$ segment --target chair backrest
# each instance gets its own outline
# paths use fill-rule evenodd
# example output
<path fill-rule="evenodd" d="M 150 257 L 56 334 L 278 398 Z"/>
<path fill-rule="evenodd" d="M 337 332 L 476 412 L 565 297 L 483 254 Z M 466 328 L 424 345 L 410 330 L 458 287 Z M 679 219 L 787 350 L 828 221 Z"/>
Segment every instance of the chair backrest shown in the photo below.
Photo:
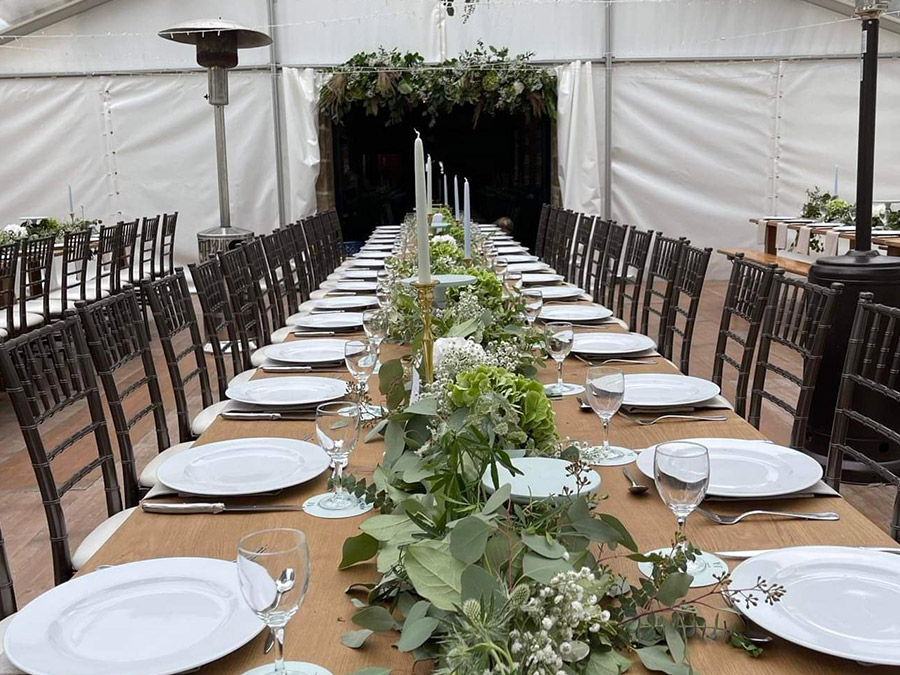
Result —
<path fill-rule="evenodd" d="M 542 260 L 550 265 L 556 254 L 557 241 L 560 237 L 561 229 L 564 223 L 564 217 L 565 213 L 560 207 L 551 207 L 547 225 L 544 248 L 542 252 Z"/>
<path fill-rule="evenodd" d="M 642 230 L 632 227 L 628 235 L 627 245 L 624 250 L 622 267 L 618 283 L 616 315 L 627 322 L 631 330 L 638 330 L 638 313 L 641 306 L 641 291 L 652 239 L 654 234 L 654 230 Z M 628 303 L 628 308 L 626 313 L 626 303 Z"/>
<path fill-rule="evenodd" d="M 582 215 L 573 238 L 573 246 L 571 259 L 567 271 L 563 274 L 569 282 L 579 286 L 590 292 L 589 286 L 584 285 L 589 265 L 590 248 L 595 221 L 593 217 Z"/>
<path fill-rule="evenodd" d="M 14 592 L 11 569 L 4 542 L 2 532 L 0 532 L 0 621 L 9 616 L 17 611 L 17 606 Z"/>
<path fill-rule="evenodd" d="M 272 297 L 271 301 L 278 304 L 280 309 L 283 323 L 287 316 L 297 313 L 299 306 L 296 290 L 294 273 L 291 267 L 291 258 L 288 249 L 289 244 L 284 235 L 284 231 L 276 229 L 272 233 L 261 238 L 267 261 L 268 261 L 272 283 L 270 290 Z"/>
<path fill-rule="evenodd" d="M 551 208 L 549 204 L 545 203 L 542 206 L 538 224 L 534 249 L 534 254 L 540 258 L 543 256 L 547 231 L 547 227 Z"/>
<path fill-rule="evenodd" d="M 192 441 L 191 424 L 192 419 L 186 386 L 196 378 L 199 382 L 203 409 L 214 403 L 201 335 L 190 292 L 183 269 L 179 267 L 173 274 L 151 282 L 144 281 L 143 290 L 152 311 L 174 393 L 180 442 Z"/>
<path fill-rule="evenodd" d="M 880 449 L 885 455 L 900 448 L 900 433 L 897 426 L 897 415 L 900 408 L 900 309 L 874 303 L 872 293 L 861 293 L 851 333 L 838 396 L 829 449 L 826 473 L 827 482 L 836 489 L 840 490 L 845 455 L 876 475 L 881 480 L 897 488 L 891 521 L 891 531 L 894 539 L 900 541 L 900 478 L 877 460 Z M 863 452 L 860 446 L 861 440 L 871 447 L 870 452 Z M 877 439 L 880 447 L 873 447 L 871 439 Z"/>
<path fill-rule="evenodd" d="M 50 319 L 49 304 L 55 236 L 50 236 L 27 240 L 21 245 L 21 258 L 19 266 L 19 291 L 18 295 L 20 319 L 19 329 L 23 331 L 27 330 L 26 314 L 33 312 L 27 312 L 27 302 L 39 299 L 42 303 L 42 309 L 41 313 L 46 324 Z"/>
<path fill-rule="evenodd" d="M 763 400 L 768 401 L 793 416 L 790 446 L 802 450 L 806 444 L 806 432 L 814 389 L 828 334 L 831 330 L 836 300 L 843 290 L 843 284 L 834 283 L 828 288 L 778 274 L 773 280 L 760 331 L 760 339 L 750 400 L 748 420 L 753 426 L 759 428 Z M 792 403 L 777 393 L 787 385 L 799 389 L 796 402 Z M 788 350 L 787 358 L 771 353 L 773 345 L 778 350 Z M 803 365 L 798 374 L 789 370 L 798 360 Z"/>
<path fill-rule="evenodd" d="M 305 241 L 309 256 L 311 274 L 310 274 L 311 288 L 316 289 L 327 277 L 329 273 L 325 260 L 324 244 L 318 217 L 314 216 L 300 221 L 300 226 L 305 236 Z"/>
<path fill-rule="evenodd" d="M 136 219 L 132 221 L 120 222 L 121 230 L 119 244 L 120 249 L 118 265 L 122 283 L 128 283 L 134 285 L 135 279 L 134 262 L 137 245 L 138 231 L 140 224 L 140 219 Z"/>
<path fill-rule="evenodd" d="M 95 469 L 101 469 L 108 516 L 118 513 L 122 508 L 115 462 L 94 371 L 80 322 L 76 317 L 70 317 L 33 331 L 0 345 L 0 372 L 14 409 L 35 473 L 48 524 L 56 584 L 67 581 L 74 573 L 65 518 L 61 502 L 64 495 Z M 53 461 L 76 443 L 93 434 L 98 456 L 62 480 L 55 476 Z M 46 447 L 41 432 L 42 424 L 58 413 L 82 401 L 86 402 L 90 417 L 88 422 L 76 428 L 78 417 L 71 414 L 66 438 L 58 439 L 58 431 L 53 434 L 54 447 Z"/>
<path fill-rule="evenodd" d="M 144 217 L 141 224 L 139 257 L 137 270 L 140 279 L 149 278 L 151 279 L 156 277 L 157 267 L 157 262 L 156 253 L 158 246 L 160 223 L 160 215 L 150 218 Z"/>
<path fill-rule="evenodd" d="M 252 367 L 249 352 L 242 349 L 234 321 L 223 273 L 218 259 L 212 259 L 200 264 L 190 264 L 189 268 L 203 316 L 204 336 L 213 354 L 220 400 L 224 400 L 228 382 L 232 376 Z M 231 360 L 231 375 L 227 366 L 227 360 Z"/>
<path fill-rule="evenodd" d="M 255 285 L 255 290 L 260 311 L 265 318 L 266 325 L 272 331 L 284 324 L 284 307 L 277 289 L 278 281 L 267 259 L 267 253 L 262 237 L 258 237 L 242 245 L 246 258 L 247 263 Z"/>
<path fill-rule="evenodd" d="M 251 353 L 258 348 L 269 344 L 271 332 L 267 320 L 266 313 L 261 310 L 260 290 L 251 270 L 245 246 L 239 246 L 229 251 L 217 253 L 225 281 L 235 327 L 242 352 Z"/>
<path fill-rule="evenodd" d="M 597 302 L 612 310 L 614 306 L 617 288 L 617 283 L 627 228 L 614 222 L 608 222 L 606 228 L 606 244 L 601 258 L 602 262 L 597 279 L 597 284 L 594 295 Z"/>
<path fill-rule="evenodd" d="M 330 269 L 333 270 L 339 266 L 343 261 L 344 255 L 344 243 L 338 213 L 333 209 L 325 212 L 325 220 L 326 230 L 331 251 L 331 256 L 329 262 Z"/>
<path fill-rule="evenodd" d="M 682 238 L 677 239 L 659 235 L 655 239 L 649 264 L 646 273 L 646 283 L 643 296 L 641 330 L 646 335 L 650 336 L 651 328 L 651 316 L 655 316 L 658 322 L 657 341 L 660 349 L 664 348 L 667 328 L 671 315 L 671 306 L 675 291 L 676 276 L 684 256 L 688 241 Z"/>
<path fill-rule="evenodd" d="M 144 319 L 134 288 L 127 287 L 123 291 L 92 303 L 78 303 L 77 308 L 93 363 L 102 383 L 116 436 L 122 468 L 125 507 L 130 508 L 137 505 L 141 498 L 135 454 L 135 443 L 141 441 L 140 437 L 133 439 L 131 434 L 136 431 L 138 422 L 152 413 L 158 452 L 164 451 L 170 444 L 165 411 L 158 377 L 145 328 Z M 136 360 L 141 364 L 137 368 L 131 364 Z"/>
<path fill-rule="evenodd" d="M 681 341 L 679 361 L 679 369 L 685 374 L 689 373 L 692 340 L 702 291 L 710 257 L 712 252 L 711 248 L 701 249 L 691 246 L 686 246 L 682 260 L 677 272 L 669 319 L 666 328 L 661 353 L 667 358 L 674 359 L 676 335 Z"/>
<path fill-rule="evenodd" d="M 0 308 L 3 312 L 2 326 L 7 330 L 7 337 L 15 334 L 15 319 L 18 308 L 16 301 L 16 285 L 19 255 L 19 241 L 15 241 L 0 246 Z"/>
<path fill-rule="evenodd" d="M 120 244 L 122 229 L 118 224 L 111 226 L 101 226 L 99 241 L 96 251 L 96 268 L 95 275 L 96 293 L 95 298 L 99 298 L 108 293 L 117 292 L 121 287 L 121 281 L 119 276 L 120 268 Z"/>
<path fill-rule="evenodd" d="M 289 226 L 285 229 L 286 235 L 286 241 L 291 258 L 300 302 L 304 302 L 309 299 L 312 288 L 312 268 L 304 230 L 299 222 Z"/>
<path fill-rule="evenodd" d="M 551 266 L 555 268 L 557 272 L 567 278 L 569 270 L 572 246 L 575 233 L 581 214 L 571 211 L 566 211 L 560 235 L 557 239 L 556 244 L 556 250 L 552 252 L 553 260 Z M 589 216 L 583 216 L 586 220 Z"/>
<path fill-rule="evenodd" d="M 178 212 L 168 214 L 163 214 L 162 227 L 159 237 L 159 261 L 155 272 L 160 276 L 166 276 L 172 274 L 174 270 L 174 242 L 177 224 Z"/>
<path fill-rule="evenodd" d="M 88 262 L 91 257 L 91 241 L 92 229 L 86 228 L 80 230 L 67 232 L 64 236 L 62 263 L 62 276 L 60 290 L 60 297 L 61 307 L 64 312 L 67 308 L 70 302 L 87 299 L 87 292 Z"/>
<path fill-rule="evenodd" d="M 742 252 L 730 257 L 732 268 L 724 302 L 713 365 L 712 380 L 722 388 L 724 368 L 727 364 L 737 372 L 734 400 L 735 412 L 742 416 L 746 416 L 748 389 L 752 372 L 752 364 L 758 341 L 759 332 L 774 277 L 784 272 L 778 270 L 777 265 L 763 265 L 744 259 Z M 735 344 L 739 354 L 736 358 L 728 352 L 730 344 Z M 735 318 L 741 321 L 740 328 L 733 326 Z"/>

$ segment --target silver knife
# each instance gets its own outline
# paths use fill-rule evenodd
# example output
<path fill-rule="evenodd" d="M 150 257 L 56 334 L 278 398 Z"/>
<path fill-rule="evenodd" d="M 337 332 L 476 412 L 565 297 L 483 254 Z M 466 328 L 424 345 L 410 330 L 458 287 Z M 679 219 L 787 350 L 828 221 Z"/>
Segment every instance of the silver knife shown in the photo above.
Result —
<path fill-rule="evenodd" d="M 246 420 L 293 421 L 315 421 L 315 411 L 305 412 L 298 411 L 285 413 L 271 412 L 237 411 L 225 411 L 219 414 L 223 419 L 230 420 Z"/>
<path fill-rule="evenodd" d="M 160 514 L 199 514 L 203 513 L 216 514 L 226 512 L 273 512 L 296 511 L 302 510 L 302 506 L 298 504 L 245 505 L 227 506 L 223 502 L 209 503 L 158 503 L 142 502 L 141 507 L 144 512 Z"/>
<path fill-rule="evenodd" d="M 335 336 L 335 331 L 313 331 L 295 330 L 290 333 L 294 336 Z"/>
<path fill-rule="evenodd" d="M 723 558 L 728 559 L 745 560 L 763 554 L 782 549 L 761 549 L 759 550 L 727 551 L 716 552 L 713 554 Z M 896 554 L 900 554 L 900 548 L 892 547 L 846 547 L 862 550 L 889 553 Z"/>

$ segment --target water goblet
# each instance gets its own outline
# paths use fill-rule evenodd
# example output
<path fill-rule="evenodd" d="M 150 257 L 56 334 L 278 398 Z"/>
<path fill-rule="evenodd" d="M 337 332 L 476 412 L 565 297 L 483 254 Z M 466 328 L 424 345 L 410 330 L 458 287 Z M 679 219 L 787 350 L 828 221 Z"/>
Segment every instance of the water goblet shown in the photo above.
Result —
<path fill-rule="evenodd" d="M 363 312 L 363 326 L 367 338 L 375 344 L 376 353 L 380 352 L 380 348 L 382 343 L 385 338 L 386 328 L 386 314 L 384 310 L 380 309 L 368 309 Z"/>
<path fill-rule="evenodd" d="M 567 322 L 553 322 L 546 324 L 544 331 L 545 344 L 548 352 L 557 364 L 557 382 L 553 385 L 545 385 L 545 390 L 548 395 L 560 397 L 580 392 L 580 387 L 563 382 L 562 373 L 563 363 L 571 351 L 574 340 L 574 332 L 572 324 Z"/>
<path fill-rule="evenodd" d="M 349 372 L 357 380 L 357 404 L 360 404 L 362 391 L 375 369 L 377 362 L 377 346 L 373 340 L 368 339 L 364 340 L 349 340 L 344 345 L 344 355 L 345 363 Z"/>
<path fill-rule="evenodd" d="M 609 428 L 611 419 L 619 409 L 624 398 L 625 382 L 623 371 L 617 368 L 602 366 L 589 368 L 586 375 L 585 388 L 585 395 L 591 407 L 601 420 L 604 433 L 603 443 L 598 453 L 598 459 L 602 461 L 614 460 L 623 457 L 625 453 L 609 444 Z"/>
<path fill-rule="evenodd" d="M 499 257 L 494 259 L 493 264 L 493 271 L 502 279 L 507 271 L 509 264 L 506 258 Z"/>
<path fill-rule="evenodd" d="M 342 485 L 343 470 L 349 460 L 349 456 L 354 449 L 359 437 L 361 413 L 359 405 L 345 401 L 340 401 L 318 405 L 316 412 L 316 433 L 319 444 L 332 459 L 333 467 L 332 476 L 333 488 L 330 494 L 318 501 L 318 506 L 327 510 L 343 510 L 357 507 L 360 501 L 353 495 L 345 491 Z"/>
<path fill-rule="evenodd" d="M 521 291 L 523 280 L 523 276 L 521 272 L 507 270 L 503 278 L 504 287 L 507 293 L 510 297 L 514 297 Z"/>
<path fill-rule="evenodd" d="M 525 305 L 525 317 L 529 325 L 533 325 L 540 314 L 543 306 L 543 296 L 541 290 L 529 289 L 522 292 Z"/>
<path fill-rule="evenodd" d="M 309 588 L 310 576 L 310 558 L 306 535 L 300 530 L 285 528 L 265 530 L 246 535 L 239 541 L 236 565 L 241 592 L 246 602 L 270 630 L 276 647 L 273 675 L 301 675 L 295 671 L 286 671 L 284 660 L 284 634 L 287 623 L 297 612 Z"/>

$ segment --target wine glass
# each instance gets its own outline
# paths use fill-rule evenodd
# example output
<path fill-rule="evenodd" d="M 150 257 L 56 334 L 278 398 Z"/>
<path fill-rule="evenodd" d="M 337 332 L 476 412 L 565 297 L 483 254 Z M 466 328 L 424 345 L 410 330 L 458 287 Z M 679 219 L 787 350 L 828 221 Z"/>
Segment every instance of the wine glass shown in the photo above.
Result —
<path fill-rule="evenodd" d="M 389 284 L 379 280 L 376 284 L 376 289 L 375 294 L 380 308 L 385 309 L 389 308 L 391 296 Z"/>
<path fill-rule="evenodd" d="M 359 437 L 361 412 L 359 405 L 345 401 L 340 401 L 318 405 L 316 412 L 316 433 L 319 444 L 331 458 L 333 462 L 333 470 L 332 474 L 333 490 L 329 495 L 319 500 L 318 507 L 329 510 L 343 510 L 358 507 L 358 499 L 343 489 L 342 480 L 343 468 L 347 465 L 350 454 L 354 449 Z"/>
<path fill-rule="evenodd" d="M 546 385 L 545 390 L 548 395 L 555 396 L 562 396 L 573 393 L 579 389 L 572 385 L 564 384 L 562 377 L 562 364 L 571 351 L 574 340 L 574 332 L 572 324 L 567 322 L 553 322 L 546 324 L 544 331 L 545 344 L 549 354 L 557 362 L 557 381 L 555 385 Z"/>
<path fill-rule="evenodd" d="M 654 451 L 654 478 L 661 498 L 674 513 L 678 522 L 679 542 L 678 547 L 684 550 L 684 532 L 686 519 L 704 499 L 709 485 L 710 466 L 708 448 L 697 443 L 682 441 L 675 441 L 657 445 Z M 686 572 L 693 576 L 707 568 L 707 563 L 699 557 L 694 561 L 689 561 Z"/>
<path fill-rule="evenodd" d="M 523 276 L 521 272 L 515 271 L 509 271 L 507 270 L 503 278 L 504 287 L 510 297 L 515 297 L 521 290 L 523 282 Z"/>
<path fill-rule="evenodd" d="M 376 354 L 380 351 L 380 347 L 385 337 L 386 330 L 385 321 L 385 314 L 384 310 L 378 309 L 368 309 L 363 312 L 363 326 L 367 338 L 375 344 Z"/>
<path fill-rule="evenodd" d="M 373 340 L 367 339 L 365 340 L 349 340 L 344 345 L 344 359 L 349 372 L 357 380 L 357 404 L 360 404 L 363 388 L 374 371 L 377 363 L 377 346 Z"/>
<path fill-rule="evenodd" d="M 522 292 L 525 305 L 525 313 L 526 319 L 529 325 L 533 325 L 540 314 L 543 306 L 543 298 L 541 290 L 529 289 Z"/>
<path fill-rule="evenodd" d="M 588 368 L 585 384 L 585 395 L 591 407 L 601 420 L 604 432 L 604 439 L 598 455 L 599 460 L 610 460 L 624 457 L 624 453 L 617 448 L 611 447 L 609 443 L 609 427 L 611 419 L 619 409 L 624 398 L 625 382 L 623 371 L 617 368 L 602 366 Z"/>
<path fill-rule="evenodd" d="M 493 270 L 499 277 L 503 278 L 507 270 L 509 264 L 506 258 L 500 257 L 494 259 L 493 264 Z"/>
<path fill-rule="evenodd" d="M 310 557 L 306 535 L 300 530 L 285 528 L 262 530 L 245 536 L 239 541 L 236 565 L 240 588 L 245 601 L 270 630 L 276 647 L 273 675 L 288 675 L 284 662 L 284 631 L 289 620 L 295 615 L 303 601 L 309 587 L 310 577 Z M 290 671 L 290 675 L 300 675 L 294 671 Z"/>

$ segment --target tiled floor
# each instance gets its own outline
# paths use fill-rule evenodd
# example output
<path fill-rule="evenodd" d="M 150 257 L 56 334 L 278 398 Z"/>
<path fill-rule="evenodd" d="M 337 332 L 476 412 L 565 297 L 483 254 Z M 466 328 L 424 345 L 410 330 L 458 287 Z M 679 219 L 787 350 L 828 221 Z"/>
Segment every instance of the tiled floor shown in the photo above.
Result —
<path fill-rule="evenodd" d="M 6 441 L 0 445 L 0 522 L 12 564 L 17 598 L 22 605 L 52 585 L 52 573 L 45 516 L 35 484 L 33 472 L 13 412 L 5 395 L 0 395 L 0 436 Z M 707 282 L 702 302 L 695 335 L 690 374 L 709 378 L 712 372 L 713 356 L 726 282 Z M 102 484 L 96 472 L 66 495 L 64 503 L 71 540 L 76 545 L 105 515 Z M 846 496 L 886 530 L 894 492 L 880 488 L 847 488 Z M 767 408 L 763 417 L 762 431 L 775 442 L 787 442 L 790 431 L 790 419 L 785 413 Z M 138 428 L 136 437 L 143 436 L 137 448 L 138 466 L 143 466 L 156 451 L 152 423 L 145 419 Z M 87 462 L 92 454 L 90 448 L 75 446 L 58 459 L 57 463 L 75 467 Z M 170 394 L 167 375 L 163 374 L 163 391 L 169 412 L 169 431 L 172 442 L 178 442 L 173 402 Z M 51 421 L 52 432 L 64 436 L 73 423 L 69 413 Z M 164 369 L 164 360 L 158 347 L 154 356 L 158 367 Z M 730 395 L 729 385 L 726 381 L 725 394 Z"/>

